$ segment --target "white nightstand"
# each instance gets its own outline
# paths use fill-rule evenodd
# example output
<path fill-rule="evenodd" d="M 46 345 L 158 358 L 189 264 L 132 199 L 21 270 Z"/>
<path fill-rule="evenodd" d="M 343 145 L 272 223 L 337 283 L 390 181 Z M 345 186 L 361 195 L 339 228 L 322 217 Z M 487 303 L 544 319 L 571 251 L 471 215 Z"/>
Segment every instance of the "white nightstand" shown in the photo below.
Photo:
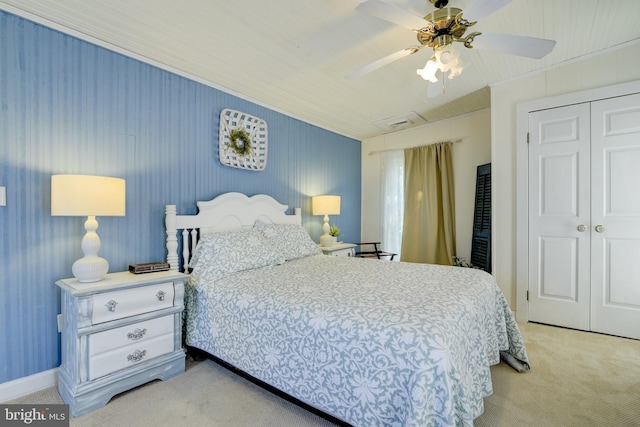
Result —
<path fill-rule="evenodd" d="M 128 272 L 107 274 L 102 281 L 90 283 L 80 283 L 76 278 L 59 280 L 55 283 L 61 288 L 62 322 L 62 364 L 59 371 L 58 390 L 65 403 L 69 404 L 72 415 L 77 416 L 103 406 L 115 395 L 155 379 L 166 380 L 185 371 L 185 353 L 182 346 L 182 317 L 185 274 L 169 271 L 134 275 Z"/>
<path fill-rule="evenodd" d="M 325 255 L 338 256 L 354 256 L 356 244 L 347 243 L 339 242 L 335 244 L 330 246 L 323 246 L 319 245 L 320 249 L 322 250 Z"/>

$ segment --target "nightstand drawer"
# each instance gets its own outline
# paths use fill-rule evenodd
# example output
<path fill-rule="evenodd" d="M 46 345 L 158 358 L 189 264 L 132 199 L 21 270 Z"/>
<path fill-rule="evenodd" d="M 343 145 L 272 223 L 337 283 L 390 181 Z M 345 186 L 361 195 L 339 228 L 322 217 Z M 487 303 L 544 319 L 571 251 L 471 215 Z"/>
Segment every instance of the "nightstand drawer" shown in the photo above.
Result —
<path fill-rule="evenodd" d="M 174 290 L 173 281 L 159 284 L 118 291 L 102 293 L 92 296 L 92 324 L 97 324 L 140 314 L 154 311 L 174 306 Z"/>
<path fill-rule="evenodd" d="M 91 357 L 100 353 L 112 350 L 135 343 L 140 343 L 148 341 L 156 337 L 174 333 L 174 315 L 169 315 L 158 318 L 97 333 L 90 335 L 88 339 L 89 343 L 89 353 Z"/>
<path fill-rule="evenodd" d="M 173 331 L 169 333 L 149 340 L 143 343 L 134 343 L 127 346 L 118 348 L 114 350 L 101 353 L 90 357 L 89 362 L 89 380 L 93 380 L 119 370 L 130 367 L 143 362 L 170 352 L 174 351 L 174 338 Z"/>

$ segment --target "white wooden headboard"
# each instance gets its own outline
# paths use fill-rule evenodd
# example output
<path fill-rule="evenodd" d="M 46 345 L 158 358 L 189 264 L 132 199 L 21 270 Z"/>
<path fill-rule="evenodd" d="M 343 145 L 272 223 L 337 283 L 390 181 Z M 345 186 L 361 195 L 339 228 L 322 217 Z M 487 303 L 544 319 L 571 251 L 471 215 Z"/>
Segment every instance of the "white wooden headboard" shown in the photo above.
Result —
<path fill-rule="evenodd" d="M 212 232 L 230 230 L 253 226 L 257 219 L 267 223 L 284 224 L 301 224 L 301 216 L 300 209 L 296 207 L 294 215 L 285 214 L 289 206 L 281 204 L 270 196 L 264 194 L 260 194 L 249 197 L 244 194 L 236 192 L 229 192 L 221 195 L 209 201 L 197 201 L 198 213 L 194 215 L 176 215 L 176 205 L 165 205 L 165 216 L 167 259 L 171 269 L 177 271 L 186 271 L 191 255 L 195 249 L 199 236 Z M 182 254 L 179 254 L 178 233 L 182 235 Z"/>

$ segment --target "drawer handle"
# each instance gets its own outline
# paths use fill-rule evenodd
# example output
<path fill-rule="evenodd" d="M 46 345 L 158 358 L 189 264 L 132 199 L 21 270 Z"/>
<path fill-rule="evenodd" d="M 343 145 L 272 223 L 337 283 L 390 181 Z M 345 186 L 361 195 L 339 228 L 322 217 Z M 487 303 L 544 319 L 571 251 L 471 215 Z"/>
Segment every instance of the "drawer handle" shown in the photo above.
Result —
<path fill-rule="evenodd" d="M 159 301 L 164 301 L 166 293 L 163 291 L 158 291 L 158 293 L 156 295 Z"/>
<path fill-rule="evenodd" d="M 116 308 L 117 302 L 113 300 L 109 300 L 105 305 L 105 306 L 109 312 L 115 312 Z"/>
<path fill-rule="evenodd" d="M 138 340 L 142 338 L 146 335 L 147 331 L 147 329 L 141 329 L 137 328 L 133 331 L 127 334 L 127 338 L 133 340 Z"/>
<path fill-rule="evenodd" d="M 137 362 L 143 359 L 146 355 L 146 350 L 140 351 L 141 350 L 137 350 L 132 354 L 127 355 L 127 360 L 131 362 Z"/>

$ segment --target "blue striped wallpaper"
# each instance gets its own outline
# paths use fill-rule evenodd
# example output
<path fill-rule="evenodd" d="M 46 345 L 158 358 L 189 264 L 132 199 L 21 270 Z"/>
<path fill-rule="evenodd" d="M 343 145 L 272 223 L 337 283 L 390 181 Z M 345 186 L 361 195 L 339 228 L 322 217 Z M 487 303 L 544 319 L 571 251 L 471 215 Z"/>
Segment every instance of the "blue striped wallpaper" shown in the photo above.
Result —
<path fill-rule="evenodd" d="M 331 219 L 342 228 L 347 241 L 359 241 L 361 185 L 360 142 L 322 129 L 182 77 L 91 44 L 15 16 L 0 11 L 0 185 L 7 188 L 7 206 L 0 208 L 0 277 L 2 297 L 0 304 L 0 383 L 57 367 L 60 362 L 60 346 L 55 319 L 60 310 L 59 295 L 55 280 L 72 276 L 71 264 L 82 255 L 83 218 L 50 217 L 50 175 L 62 173 L 93 174 L 125 178 L 127 187 L 127 216 L 98 218 L 102 247 L 100 254 L 110 262 L 110 271 L 126 270 L 129 264 L 165 259 L 164 204 L 176 204 L 179 214 L 196 214 L 196 200 L 208 200 L 223 192 L 265 193 L 292 207 L 303 207 L 303 223 L 315 240 L 321 233 L 322 217 L 310 216 L 310 197 L 321 193 L 342 195 L 342 214 Z M 264 172 L 251 172 L 221 166 L 217 154 L 219 115 L 223 108 L 236 109 L 262 118 L 268 123 L 268 162 Z"/>

